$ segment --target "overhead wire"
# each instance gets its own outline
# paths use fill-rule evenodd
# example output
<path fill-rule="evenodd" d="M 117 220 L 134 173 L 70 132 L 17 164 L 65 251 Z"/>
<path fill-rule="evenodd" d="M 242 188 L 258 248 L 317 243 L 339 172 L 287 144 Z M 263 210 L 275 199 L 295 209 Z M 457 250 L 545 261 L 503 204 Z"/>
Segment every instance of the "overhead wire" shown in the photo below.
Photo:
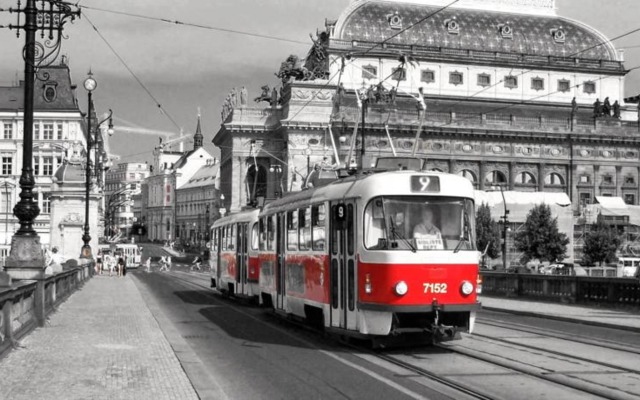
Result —
<path fill-rule="evenodd" d="M 301 44 L 308 45 L 308 42 L 279 37 L 232 29 L 206 25 L 164 18 L 152 17 L 151 16 L 122 11 L 114 10 L 91 6 L 81 5 L 80 8 L 85 9 L 99 11 L 136 18 L 172 24 L 175 25 L 193 27 L 201 29 L 216 31 L 235 34 L 259 38 L 297 44 Z"/>
<path fill-rule="evenodd" d="M 164 108 L 158 100 L 141 80 L 129 66 L 126 62 L 115 49 L 111 44 L 105 37 L 91 20 L 85 12 L 84 19 L 90 24 L 94 30 L 103 41 L 136 81 L 152 100 L 154 101 L 160 112 L 168 118 L 179 131 L 181 128 L 175 120 Z"/>

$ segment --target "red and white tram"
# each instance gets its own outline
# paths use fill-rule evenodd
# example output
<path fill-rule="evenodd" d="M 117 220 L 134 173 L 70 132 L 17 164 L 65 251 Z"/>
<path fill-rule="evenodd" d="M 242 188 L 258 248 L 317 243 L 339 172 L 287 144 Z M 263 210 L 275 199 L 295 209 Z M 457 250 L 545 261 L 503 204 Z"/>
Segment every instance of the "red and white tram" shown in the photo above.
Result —
<path fill-rule="evenodd" d="M 244 212 L 221 219 L 214 224 L 212 235 L 217 263 L 212 281 L 219 289 L 250 296 L 259 295 L 261 303 L 273 307 L 276 311 L 304 318 L 341 334 L 370 337 L 414 333 L 438 341 L 453 339 L 458 332 L 472 330 L 478 304 L 476 294 L 479 255 L 475 246 L 474 190 L 471 183 L 463 177 L 435 172 L 405 170 L 353 176 L 338 180 L 326 186 L 302 191 L 272 202 L 259 211 Z M 243 276 L 259 279 L 257 287 L 243 281 Z M 249 272 L 242 276 L 242 268 L 247 268 Z M 237 270 L 230 265 L 241 265 Z"/>
<path fill-rule="evenodd" d="M 239 297 L 256 297 L 260 294 L 259 285 L 259 268 L 255 243 L 249 243 L 249 241 L 257 241 L 257 236 L 251 233 L 257 225 L 259 210 L 255 209 L 234 214 L 218 219 L 213 225 L 211 233 L 210 252 L 210 260 L 212 287 L 217 287 L 221 292 Z"/>

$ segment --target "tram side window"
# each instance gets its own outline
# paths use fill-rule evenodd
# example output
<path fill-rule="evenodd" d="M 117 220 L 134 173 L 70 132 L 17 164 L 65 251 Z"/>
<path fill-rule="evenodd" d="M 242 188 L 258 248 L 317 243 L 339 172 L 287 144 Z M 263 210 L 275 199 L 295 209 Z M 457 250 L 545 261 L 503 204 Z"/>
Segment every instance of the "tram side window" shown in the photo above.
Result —
<path fill-rule="evenodd" d="M 259 245 L 259 250 L 263 251 L 266 250 L 266 222 L 265 224 L 266 219 L 265 218 L 261 218 L 258 223 L 259 239 L 258 237 Z"/>
<path fill-rule="evenodd" d="M 213 228 L 211 236 L 212 238 L 212 249 L 214 253 L 217 253 L 218 249 L 218 230 Z"/>
<path fill-rule="evenodd" d="M 311 247 L 311 213 L 309 208 L 299 209 L 299 246 L 300 250 L 309 250 Z"/>
<path fill-rule="evenodd" d="M 287 249 L 293 251 L 297 250 L 298 242 L 298 214 L 297 210 L 295 211 L 291 211 L 287 213 Z"/>
<path fill-rule="evenodd" d="M 268 250 L 272 251 L 275 250 L 275 233 L 276 219 L 276 215 L 273 215 L 267 218 L 267 244 Z"/>
<path fill-rule="evenodd" d="M 252 225 L 251 232 L 251 249 L 254 250 L 258 250 L 259 246 L 259 239 L 261 235 L 261 233 L 259 229 L 260 224 L 257 222 Z"/>
<path fill-rule="evenodd" d="M 222 227 L 220 228 L 221 238 L 221 249 L 222 251 L 226 251 L 227 249 L 227 245 L 226 240 L 227 236 L 226 227 Z"/>
<path fill-rule="evenodd" d="M 231 250 L 235 250 L 236 248 L 236 225 L 232 224 L 229 229 L 228 242 L 228 249 Z"/>
<path fill-rule="evenodd" d="M 325 251 L 325 240 L 326 218 L 325 208 L 324 204 L 312 206 L 312 233 L 313 251 Z"/>

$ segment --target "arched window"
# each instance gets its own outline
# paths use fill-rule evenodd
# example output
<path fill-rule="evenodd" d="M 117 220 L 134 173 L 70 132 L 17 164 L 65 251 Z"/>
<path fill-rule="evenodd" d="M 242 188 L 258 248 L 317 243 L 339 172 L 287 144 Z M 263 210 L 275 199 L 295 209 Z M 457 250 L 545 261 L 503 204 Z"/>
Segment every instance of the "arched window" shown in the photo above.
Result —
<path fill-rule="evenodd" d="M 556 173 L 551 173 L 545 177 L 545 185 L 552 185 L 559 186 L 564 185 L 564 180 L 562 176 L 560 174 Z"/>
<path fill-rule="evenodd" d="M 507 180 L 505 174 L 500 171 L 496 170 L 493 171 L 488 173 L 485 177 L 485 184 L 492 185 L 502 185 L 507 183 Z"/>
<path fill-rule="evenodd" d="M 473 183 L 474 184 L 478 183 L 477 182 L 477 177 L 471 170 L 465 169 L 459 172 L 458 171 L 458 175 L 463 177 L 467 179 Z"/>
<path fill-rule="evenodd" d="M 255 164 L 251 164 L 248 169 L 246 177 L 246 183 L 248 188 L 249 198 L 250 201 L 255 201 L 259 197 L 266 197 L 267 191 L 267 173 L 266 168 L 261 165 L 257 165 L 257 171 Z"/>
<path fill-rule="evenodd" d="M 515 179 L 515 183 L 521 185 L 532 185 L 536 184 L 536 180 L 534 176 L 531 173 L 527 172 L 521 172 L 516 175 Z"/>

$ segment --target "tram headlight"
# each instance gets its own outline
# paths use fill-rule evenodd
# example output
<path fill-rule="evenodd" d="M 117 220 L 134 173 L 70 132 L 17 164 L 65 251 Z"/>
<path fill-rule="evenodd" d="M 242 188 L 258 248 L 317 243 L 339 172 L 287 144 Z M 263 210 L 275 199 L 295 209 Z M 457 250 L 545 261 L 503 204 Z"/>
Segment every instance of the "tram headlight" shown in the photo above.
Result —
<path fill-rule="evenodd" d="M 403 281 L 399 281 L 395 286 L 395 290 L 396 294 L 400 296 L 404 296 L 408 291 L 408 285 Z"/>
<path fill-rule="evenodd" d="M 472 283 L 468 281 L 463 281 L 461 287 L 461 291 L 463 295 L 468 296 L 474 291 L 474 287 Z"/>

